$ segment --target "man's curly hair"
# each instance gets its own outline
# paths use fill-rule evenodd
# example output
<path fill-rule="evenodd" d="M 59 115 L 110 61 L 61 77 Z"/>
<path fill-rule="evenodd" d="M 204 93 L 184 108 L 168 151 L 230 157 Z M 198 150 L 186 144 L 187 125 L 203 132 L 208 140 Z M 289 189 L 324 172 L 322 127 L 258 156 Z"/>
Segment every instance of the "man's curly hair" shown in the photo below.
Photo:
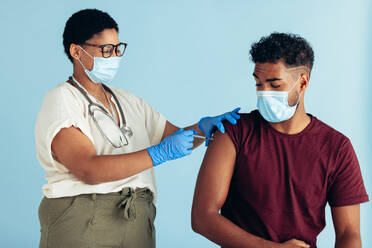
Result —
<path fill-rule="evenodd" d="M 308 42 L 303 38 L 297 35 L 289 33 L 279 33 L 275 32 L 266 37 L 263 37 L 257 42 L 253 44 L 250 51 L 251 59 L 254 63 L 265 63 L 267 62 L 276 63 L 280 60 L 283 60 L 288 67 L 307 66 L 311 70 L 313 66 L 314 58 L 314 53 L 312 48 Z"/>

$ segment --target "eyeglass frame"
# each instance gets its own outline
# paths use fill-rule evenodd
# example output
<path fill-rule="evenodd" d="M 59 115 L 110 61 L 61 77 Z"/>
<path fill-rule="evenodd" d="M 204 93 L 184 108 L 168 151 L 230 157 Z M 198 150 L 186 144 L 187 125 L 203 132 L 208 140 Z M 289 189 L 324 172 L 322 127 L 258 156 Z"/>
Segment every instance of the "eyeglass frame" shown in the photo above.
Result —
<path fill-rule="evenodd" d="M 82 45 L 94 47 L 97 47 L 101 49 L 102 57 L 107 58 L 111 57 L 113 53 L 114 49 L 115 51 L 116 56 L 120 57 L 122 57 L 123 56 L 125 52 L 127 47 L 127 43 L 123 42 L 121 42 L 116 45 L 112 44 L 95 45 L 97 44 L 84 43 L 80 45 Z M 111 54 L 107 57 L 105 57 L 104 52 L 104 48 L 108 46 L 112 46 Z M 124 45 L 124 49 L 121 55 L 119 56 L 117 50 L 117 49 L 120 45 Z"/>

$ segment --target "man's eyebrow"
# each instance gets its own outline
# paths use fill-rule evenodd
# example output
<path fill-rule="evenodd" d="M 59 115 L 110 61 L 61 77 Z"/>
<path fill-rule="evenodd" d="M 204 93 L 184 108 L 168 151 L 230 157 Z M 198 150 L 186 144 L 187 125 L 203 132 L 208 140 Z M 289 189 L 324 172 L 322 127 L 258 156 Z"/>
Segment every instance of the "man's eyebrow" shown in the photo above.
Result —
<path fill-rule="evenodd" d="M 282 80 L 281 78 L 270 78 L 265 80 L 267 82 L 272 82 Z M 254 73 L 253 72 L 253 76 L 258 79 L 260 78 Z"/>
<path fill-rule="evenodd" d="M 270 78 L 265 80 L 266 82 L 270 82 L 282 80 L 281 78 Z"/>

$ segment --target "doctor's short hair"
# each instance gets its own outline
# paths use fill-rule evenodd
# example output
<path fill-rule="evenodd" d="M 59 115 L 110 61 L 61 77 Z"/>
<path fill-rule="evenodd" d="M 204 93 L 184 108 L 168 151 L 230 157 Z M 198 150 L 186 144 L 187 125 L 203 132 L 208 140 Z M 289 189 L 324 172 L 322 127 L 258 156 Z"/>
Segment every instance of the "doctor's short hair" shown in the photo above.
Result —
<path fill-rule="evenodd" d="M 116 29 L 117 33 L 119 30 L 118 26 L 114 19 L 107 13 L 97 9 L 85 9 L 79 11 L 75 13 L 67 20 L 63 34 L 63 42 L 64 50 L 70 61 L 73 62 L 72 56 L 70 54 L 70 46 L 72 43 L 77 44 L 82 44 L 91 38 L 96 34 L 99 33 L 105 29 Z"/>
<path fill-rule="evenodd" d="M 264 63 L 268 62 L 272 63 L 276 63 L 281 60 L 289 67 L 304 66 L 308 67 L 311 71 L 314 61 L 314 53 L 312 48 L 310 44 L 303 38 L 297 35 L 289 33 L 281 33 L 275 32 L 267 36 L 262 38 L 257 42 L 252 45 L 250 50 L 251 60 L 255 63 Z"/>

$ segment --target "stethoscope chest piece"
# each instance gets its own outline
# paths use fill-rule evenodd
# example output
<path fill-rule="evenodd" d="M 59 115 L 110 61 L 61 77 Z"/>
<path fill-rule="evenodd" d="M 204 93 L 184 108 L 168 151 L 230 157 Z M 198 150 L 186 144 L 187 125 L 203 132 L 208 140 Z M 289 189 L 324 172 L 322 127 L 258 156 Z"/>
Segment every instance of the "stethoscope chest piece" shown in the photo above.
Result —
<path fill-rule="evenodd" d="M 125 134 L 129 137 L 132 137 L 133 135 L 133 131 L 130 127 L 126 126 L 124 126 L 120 128 L 124 134 Z"/>

